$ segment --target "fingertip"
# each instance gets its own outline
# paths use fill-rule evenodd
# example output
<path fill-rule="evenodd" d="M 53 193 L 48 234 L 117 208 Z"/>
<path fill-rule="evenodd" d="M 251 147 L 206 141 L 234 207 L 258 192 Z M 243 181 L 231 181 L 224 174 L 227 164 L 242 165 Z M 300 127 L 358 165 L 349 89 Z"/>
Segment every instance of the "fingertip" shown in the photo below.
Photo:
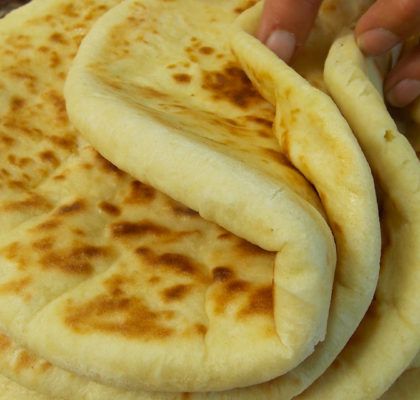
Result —
<path fill-rule="evenodd" d="M 386 98 L 390 104 L 396 107 L 404 107 L 415 101 L 420 95 L 420 81 L 416 79 L 403 79 L 386 92 Z"/>
<path fill-rule="evenodd" d="M 289 63 L 292 58 L 295 51 L 296 43 L 296 39 L 293 33 L 281 30 L 274 30 L 270 35 L 266 42 L 266 46 L 272 50 L 277 56 L 287 63 Z"/>
<path fill-rule="evenodd" d="M 383 54 L 390 50 L 394 47 L 400 42 L 400 38 L 392 32 L 386 29 L 382 28 L 375 28 L 356 35 L 356 40 L 359 47 L 366 55 L 378 56 Z"/>

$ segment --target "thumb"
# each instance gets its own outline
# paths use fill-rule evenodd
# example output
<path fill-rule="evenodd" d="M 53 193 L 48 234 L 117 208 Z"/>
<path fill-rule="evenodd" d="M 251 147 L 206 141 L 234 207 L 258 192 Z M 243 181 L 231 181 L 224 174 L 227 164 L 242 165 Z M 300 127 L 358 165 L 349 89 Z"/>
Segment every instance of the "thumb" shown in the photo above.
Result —
<path fill-rule="evenodd" d="M 304 44 L 309 34 L 315 20 L 320 5 L 323 0 L 266 0 L 264 6 L 263 12 L 259 27 L 257 31 L 257 38 L 264 43 L 275 53 L 286 62 L 290 62 L 297 48 Z"/>

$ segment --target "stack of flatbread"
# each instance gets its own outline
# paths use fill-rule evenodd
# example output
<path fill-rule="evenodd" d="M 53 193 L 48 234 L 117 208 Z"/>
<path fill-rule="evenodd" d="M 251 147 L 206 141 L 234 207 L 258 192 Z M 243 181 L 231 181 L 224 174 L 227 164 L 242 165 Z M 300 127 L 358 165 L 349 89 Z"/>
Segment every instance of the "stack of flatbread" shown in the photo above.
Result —
<path fill-rule="evenodd" d="M 414 146 L 419 150 L 420 129 L 409 113 L 398 115 L 398 128 L 383 102 L 382 83 L 389 59 L 365 59 L 357 48 L 350 29 L 371 1 L 325 0 L 312 35 L 292 67 L 287 66 L 254 37 L 263 4 L 247 0 L 33 0 L 0 21 L 0 400 L 217 400 L 274 399 L 420 399 L 418 350 L 420 345 L 420 167 Z"/>

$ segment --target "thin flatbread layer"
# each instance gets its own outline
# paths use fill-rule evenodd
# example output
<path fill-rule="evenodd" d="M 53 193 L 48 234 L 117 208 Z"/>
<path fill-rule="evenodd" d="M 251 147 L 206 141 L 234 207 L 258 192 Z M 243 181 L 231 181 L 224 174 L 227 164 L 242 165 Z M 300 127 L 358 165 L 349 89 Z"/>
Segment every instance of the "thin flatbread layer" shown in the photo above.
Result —
<path fill-rule="evenodd" d="M 6 378 L 0 375 L 0 399 L 3 400 L 12 400 L 10 399 L 17 400 L 56 400 L 39 394 L 29 390 Z"/>
<path fill-rule="evenodd" d="M 372 82 L 379 82 L 372 60 L 365 59 L 355 43 L 353 35 L 349 34 L 335 41 L 325 64 L 325 79 L 330 92 L 351 125 L 369 161 L 382 194 L 380 200 L 382 212 L 383 246 L 380 276 L 374 300 L 365 318 L 347 346 L 327 372 L 299 398 L 306 399 L 316 399 L 331 396 L 336 399 L 374 399 L 380 397 L 408 366 L 420 348 L 420 299 L 418 295 L 420 283 L 420 164 L 415 152 L 405 137 L 399 132 L 384 103 L 380 87 L 376 88 Z"/>
<path fill-rule="evenodd" d="M 322 374 L 340 352 L 355 330 L 362 319 L 371 301 L 376 285 L 379 255 L 371 253 L 373 243 L 367 248 L 361 245 L 372 239 L 369 232 L 372 228 L 376 231 L 376 219 L 372 219 L 371 209 L 376 206 L 375 198 L 370 197 L 367 204 L 363 199 L 358 206 L 352 201 L 351 207 L 346 207 L 346 202 L 356 195 L 361 195 L 361 189 L 354 180 L 355 167 L 350 156 L 351 150 L 358 146 L 350 129 L 340 118 L 336 118 L 335 107 L 330 98 L 322 95 L 278 59 L 255 39 L 250 35 L 256 30 L 261 10 L 261 5 L 244 13 L 239 19 L 231 40 L 232 47 L 242 66 L 259 91 L 276 106 L 276 117 L 274 131 L 284 151 L 292 161 L 317 188 L 327 212 L 337 245 L 338 259 L 326 339 L 317 348 L 315 352 L 296 368 L 291 376 L 280 377 L 278 383 L 281 394 L 288 398 L 295 396 Z M 359 166 L 365 163 L 364 155 L 363 160 L 359 159 Z M 344 224 L 333 224 L 341 219 Z M 300 379 L 292 381 L 297 375 Z M 357 210 L 358 215 L 353 214 Z"/>
<path fill-rule="evenodd" d="M 415 400 L 420 398 L 420 353 L 418 353 L 416 357 L 411 364 L 404 373 L 400 376 L 380 399 L 381 400 Z"/>
<path fill-rule="evenodd" d="M 275 170 L 264 149 L 277 148 L 276 139 L 255 129 L 244 129 L 243 121 L 252 115 L 271 120 L 266 110 L 272 110 L 273 93 L 254 82 L 259 90 L 270 102 L 262 100 L 247 82 L 230 51 L 228 38 L 235 12 L 233 3 L 222 1 L 125 1 L 99 21 L 82 44 L 66 83 L 66 98 L 70 117 L 80 131 L 105 157 L 124 170 L 156 187 L 229 230 L 264 248 L 276 251 L 295 250 L 297 234 L 301 256 L 307 257 L 305 238 L 311 241 L 317 237 L 303 225 L 295 225 L 307 212 L 314 217 L 310 198 L 283 174 L 285 165 Z M 358 324 L 371 299 L 376 282 L 379 265 L 380 240 L 379 225 L 373 181 L 368 165 L 350 129 L 331 100 L 308 84 L 285 65 L 279 64 L 263 45 L 247 35 L 246 39 L 251 45 L 242 51 L 233 46 L 236 53 L 248 52 L 256 68 L 260 68 L 259 54 L 265 50 L 270 57 L 268 64 L 285 70 L 288 90 L 294 99 L 294 106 L 283 121 L 287 129 L 296 120 L 303 135 L 296 141 L 289 135 L 293 148 L 287 155 L 315 186 L 322 200 L 339 249 L 339 262 L 343 263 L 337 284 L 350 296 L 336 314 L 345 333 L 342 346 Z M 314 298 L 306 283 L 307 263 L 302 259 L 299 275 L 288 272 L 282 275 L 282 287 L 275 293 L 284 310 L 296 310 L 289 300 L 303 298 L 301 289 L 305 287 L 305 304 L 313 304 Z M 288 343 L 301 342 L 302 315 L 295 322 L 289 316 L 276 315 L 277 329 L 282 340 Z M 312 104 L 312 121 L 305 117 L 310 100 L 323 105 L 315 110 Z M 101 374 L 107 382 L 112 379 L 113 371 L 103 366 Z M 33 344 L 42 355 L 48 350 L 41 343 Z M 273 82 L 265 75 L 256 79 L 270 86 Z M 283 215 L 298 215 L 302 216 L 285 221 Z M 127 383 L 134 387 L 140 385 L 133 381 Z M 299 89 L 303 81 L 305 90 Z M 283 263 L 282 269 L 290 268 Z"/>
<path fill-rule="evenodd" d="M 420 368 L 410 368 L 405 371 L 380 399 L 381 400 L 416 400 L 420 398 Z"/>
<path fill-rule="evenodd" d="M 287 245 L 278 255 L 263 250 L 202 219 L 194 212 L 148 186 L 124 174 L 83 143 L 68 121 L 62 95 L 63 80 L 81 38 L 96 18 L 118 2 L 88 1 L 79 2 L 37 0 L 1 21 L 0 93 L 1 115 L 1 182 L 0 215 L 3 229 L 0 238 L 0 328 L 18 343 L 48 347 L 50 362 L 59 359 L 58 365 L 72 370 L 82 358 L 86 374 L 97 380 L 102 365 L 112 370 L 112 381 L 122 386 L 131 381 L 144 387 L 179 390 L 235 387 L 268 380 L 294 365 L 322 338 L 329 301 L 335 256 L 330 233 L 321 215 L 322 207 L 312 186 L 272 148 L 268 151 L 274 175 L 277 166 L 314 205 L 308 205 L 308 224 L 302 239 L 318 256 L 319 267 L 311 261 L 309 272 L 301 275 L 300 255 L 294 258 L 296 270 L 289 270 L 291 253 L 305 250 Z M 307 302 L 289 292 L 281 293 L 290 272 L 299 292 L 309 286 L 316 299 Z M 279 339 L 276 325 L 288 325 L 288 314 L 294 323 L 289 342 Z M 266 123 L 257 119 L 254 126 L 267 130 Z M 275 261 L 281 268 L 275 275 L 272 269 Z M 301 336 L 295 337 L 293 329 L 298 329 Z M 270 105 L 261 106 L 270 113 Z M 308 204 L 293 194 L 301 204 Z M 275 320 L 286 313 L 286 319 Z"/>
<path fill-rule="evenodd" d="M 217 43 L 222 31 L 236 16 L 237 2 L 191 2 L 184 3 L 128 2 L 116 7 L 97 24 L 79 52 L 78 60 L 95 48 L 95 56 L 108 53 L 114 60 L 95 60 L 94 70 L 106 81 L 89 80 L 90 76 L 80 79 L 76 75 L 80 68 L 76 60 L 73 77 L 68 80 L 68 92 L 74 96 L 68 108 L 79 121 L 79 130 L 95 120 L 95 131 L 111 126 L 107 120 L 93 113 L 99 109 L 118 125 L 107 131 L 109 135 L 102 143 L 118 157 L 127 161 L 144 166 L 151 174 L 142 174 L 142 181 L 152 183 L 160 190 L 172 181 L 173 187 L 165 192 L 189 206 L 195 205 L 200 214 L 265 249 L 278 252 L 274 269 L 274 321 L 279 340 L 278 351 L 249 349 L 250 356 L 235 350 L 221 337 L 213 337 L 211 331 L 207 332 L 205 349 L 180 355 L 179 342 L 173 341 L 172 369 L 153 376 L 154 369 L 147 370 L 143 367 L 157 360 L 169 359 L 162 345 L 156 347 L 145 339 L 121 344 L 122 348 L 113 352 L 102 351 L 110 339 L 93 330 L 82 336 L 65 329 L 60 318 L 66 299 L 49 307 L 31 323 L 31 328 L 52 337 L 57 330 L 63 331 L 56 343 L 41 341 L 39 336 L 31 338 L 30 346 L 49 359 L 80 373 L 98 377 L 104 381 L 139 389 L 204 391 L 229 389 L 266 381 L 287 372 L 313 351 L 315 345 L 323 339 L 328 312 L 335 257 L 331 233 L 322 215 L 319 201 L 309 183 L 280 155 L 277 143 L 270 133 L 272 107 L 257 94 L 228 51 L 228 42 Z M 165 72 L 163 81 L 154 65 L 145 64 L 141 72 L 136 66 L 135 53 L 130 53 L 130 43 L 138 43 L 141 49 L 151 40 L 159 40 L 158 31 L 168 24 L 174 28 L 165 33 L 179 39 L 192 28 L 197 35 L 183 38 L 187 45 L 156 55 L 157 43 L 146 48 L 151 54 L 137 54 L 143 61 L 159 55 L 159 68 Z M 119 124 L 129 125 L 146 138 L 146 146 L 123 139 L 123 146 L 113 133 Z M 151 83 L 125 82 L 113 76 L 108 79 L 105 64 L 129 68 L 131 73 L 122 73 L 128 77 L 136 70 L 136 79 L 152 79 Z M 181 71 L 190 68 L 201 75 L 195 89 L 201 88 L 206 95 L 193 94 L 191 76 Z M 129 354 L 118 361 L 124 370 L 124 376 L 117 376 L 112 358 L 123 352 Z M 206 23 L 213 19 L 211 33 L 199 34 L 198 24 Z M 198 69 L 198 54 L 207 64 L 207 70 Z M 88 99 L 77 90 L 87 90 L 92 95 Z M 146 110 L 138 123 L 136 111 Z M 182 102 L 193 98 L 193 109 Z M 94 347 L 89 344 L 94 338 L 102 344 Z M 128 157 L 126 149 L 138 149 Z M 207 317 L 212 320 L 212 311 L 206 308 Z M 106 104 L 95 103 L 106 99 L 111 101 Z M 111 345 L 115 349 L 120 345 L 115 341 Z M 222 71 L 215 70 L 216 66 L 224 66 Z M 237 341 L 238 349 L 246 345 Z M 253 366 L 245 373 L 247 363 Z M 195 130 L 201 134 L 196 141 Z M 92 81 L 96 88 L 87 87 Z M 123 96 L 114 101 L 113 95 Z M 89 352 L 81 350 L 88 346 Z"/>

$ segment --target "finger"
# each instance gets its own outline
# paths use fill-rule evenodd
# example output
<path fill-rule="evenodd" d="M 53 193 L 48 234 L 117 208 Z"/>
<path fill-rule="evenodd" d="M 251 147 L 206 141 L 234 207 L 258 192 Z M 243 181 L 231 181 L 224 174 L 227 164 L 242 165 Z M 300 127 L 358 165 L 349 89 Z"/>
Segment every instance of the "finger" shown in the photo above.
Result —
<path fill-rule="evenodd" d="M 420 0 L 377 0 L 359 20 L 356 27 L 355 32 L 359 46 L 364 53 L 370 55 L 379 55 L 384 53 L 391 49 L 398 43 L 407 38 L 420 32 Z"/>
<path fill-rule="evenodd" d="M 404 107 L 416 100 L 420 95 L 420 44 L 410 53 L 402 58 L 388 75 L 385 82 L 385 91 L 388 101 L 393 105 L 397 107 Z"/>
<path fill-rule="evenodd" d="M 298 47 L 304 44 L 312 27 L 322 0 L 266 0 L 264 6 L 263 13 L 257 33 L 257 38 L 267 45 L 270 49 L 286 62 L 289 62 Z"/>

